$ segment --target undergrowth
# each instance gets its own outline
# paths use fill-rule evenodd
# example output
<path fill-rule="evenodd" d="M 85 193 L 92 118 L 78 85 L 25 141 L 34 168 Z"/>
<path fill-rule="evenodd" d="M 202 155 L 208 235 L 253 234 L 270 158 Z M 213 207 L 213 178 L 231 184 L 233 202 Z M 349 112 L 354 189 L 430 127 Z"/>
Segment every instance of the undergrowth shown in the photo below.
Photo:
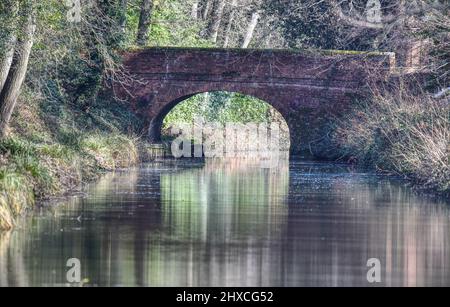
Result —
<path fill-rule="evenodd" d="M 115 102 L 98 100 L 87 110 L 53 99 L 35 99 L 26 91 L 21 97 L 21 109 L 13 117 L 11 137 L 0 141 L 0 229 L 11 229 L 16 223 L 17 218 L 27 210 L 33 207 L 37 199 L 60 195 L 80 188 L 84 182 L 94 179 L 102 172 L 131 166 L 139 161 L 139 138 L 135 132 L 141 130 L 140 121 L 124 105 Z"/>
<path fill-rule="evenodd" d="M 365 166 L 371 167 L 381 171 L 399 175 L 416 182 L 419 186 L 437 191 L 446 194 L 450 194 L 450 102 L 448 98 L 437 100 L 426 94 L 417 95 L 401 89 L 393 91 L 385 91 L 381 93 L 376 93 L 371 101 L 359 104 L 353 112 L 335 122 L 329 135 L 331 152 L 338 158 L 353 161 Z"/>

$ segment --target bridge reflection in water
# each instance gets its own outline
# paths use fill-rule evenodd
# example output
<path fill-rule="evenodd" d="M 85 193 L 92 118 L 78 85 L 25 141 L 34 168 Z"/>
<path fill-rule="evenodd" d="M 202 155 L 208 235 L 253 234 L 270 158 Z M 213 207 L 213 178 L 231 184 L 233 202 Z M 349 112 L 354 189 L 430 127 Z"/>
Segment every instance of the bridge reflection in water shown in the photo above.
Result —
<path fill-rule="evenodd" d="M 252 161 L 240 159 L 232 161 L 182 162 L 165 162 L 107 175 L 97 184 L 90 186 L 85 197 L 72 198 L 59 206 L 36 213 L 25 220 L 23 227 L 0 237 L 0 286 L 15 285 L 58 285 L 66 282 L 66 261 L 70 258 L 80 258 L 83 276 L 90 285 L 197 286 L 335 286 L 368 285 L 366 263 L 369 258 L 379 258 L 382 265 L 382 285 L 414 286 L 419 285 L 448 285 L 450 281 L 450 214 L 448 205 L 417 196 L 398 182 L 381 179 L 374 175 L 355 172 L 339 165 L 281 161 L 277 169 L 264 169 Z"/>

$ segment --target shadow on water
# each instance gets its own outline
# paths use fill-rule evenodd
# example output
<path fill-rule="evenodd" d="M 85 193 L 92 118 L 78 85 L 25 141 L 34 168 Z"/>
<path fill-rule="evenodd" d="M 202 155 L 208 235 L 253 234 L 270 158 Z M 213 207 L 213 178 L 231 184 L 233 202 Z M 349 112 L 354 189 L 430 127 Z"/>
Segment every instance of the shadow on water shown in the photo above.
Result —
<path fill-rule="evenodd" d="M 45 285 L 66 284 L 66 261 L 70 258 L 80 258 L 82 275 L 88 285 L 115 286 L 350 286 L 370 286 L 366 279 L 368 258 L 378 258 L 382 265 L 382 286 L 450 285 L 450 217 L 448 204 L 416 195 L 400 182 L 385 179 L 372 174 L 354 172 L 341 165 L 281 161 L 276 169 L 261 168 L 256 160 L 235 159 L 231 160 L 209 160 L 204 163 L 189 161 L 169 161 L 144 165 L 139 168 L 107 175 L 99 182 L 88 187 L 86 197 L 74 197 L 60 205 L 40 210 L 26 219 L 21 228 L 0 237 L 0 286 Z"/>

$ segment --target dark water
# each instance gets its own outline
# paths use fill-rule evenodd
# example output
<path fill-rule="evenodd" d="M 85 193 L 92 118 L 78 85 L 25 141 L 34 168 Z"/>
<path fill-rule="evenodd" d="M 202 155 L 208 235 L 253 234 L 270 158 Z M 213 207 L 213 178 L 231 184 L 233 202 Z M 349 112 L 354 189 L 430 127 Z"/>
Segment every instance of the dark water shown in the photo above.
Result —
<path fill-rule="evenodd" d="M 99 182 L 90 186 L 85 196 L 72 198 L 59 205 L 44 209 L 26 219 L 20 229 L 0 235 L 0 286 L 50 286 L 66 284 L 66 263 L 69 258 L 79 258 L 81 266 L 81 276 L 87 285 L 112 286 L 372 286 L 367 280 L 367 259 L 379 258 L 381 266 L 381 286 L 417 286 L 450 285 L 450 213 L 448 204 L 416 195 L 400 182 L 350 170 L 347 166 L 293 161 L 282 163 L 276 170 L 264 169 L 247 160 L 232 161 L 210 161 L 205 164 L 188 162 L 168 162 L 146 165 L 139 168 L 107 175 Z"/>

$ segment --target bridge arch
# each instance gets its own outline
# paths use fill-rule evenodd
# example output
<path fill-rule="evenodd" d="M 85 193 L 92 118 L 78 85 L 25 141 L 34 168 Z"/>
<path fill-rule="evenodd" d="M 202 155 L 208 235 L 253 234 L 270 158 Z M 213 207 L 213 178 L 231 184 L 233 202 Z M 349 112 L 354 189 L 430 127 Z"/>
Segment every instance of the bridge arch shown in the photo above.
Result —
<path fill-rule="evenodd" d="M 289 142 L 291 145 L 293 141 L 291 135 L 289 122 L 287 119 L 285 110 L 282 103 L 278 102 L 272 97 L 268 97 L 257 92 L 245 90 L 234 91 L 226 90 L 216 87 L 214 90 L 202 91 L 183 95 L 172 100 L 164 104 L 159 108 L 152 109 L 150 112 L 152 115 L 149 123 L 148 134 L 150 142 L 158 143 L 162 141 L 161 134 L 164 120 L 169 113 L 177 106 L 198 95 L 209 93 L 218 93 L 218 92 L 230 94 L 239 94 L 258 99 L 262 103 L 266 104 L 280 114 L 284 122 L 287 125 L 289 137 Z M 154 106 L 157 104 L 151 104 Z"/>

